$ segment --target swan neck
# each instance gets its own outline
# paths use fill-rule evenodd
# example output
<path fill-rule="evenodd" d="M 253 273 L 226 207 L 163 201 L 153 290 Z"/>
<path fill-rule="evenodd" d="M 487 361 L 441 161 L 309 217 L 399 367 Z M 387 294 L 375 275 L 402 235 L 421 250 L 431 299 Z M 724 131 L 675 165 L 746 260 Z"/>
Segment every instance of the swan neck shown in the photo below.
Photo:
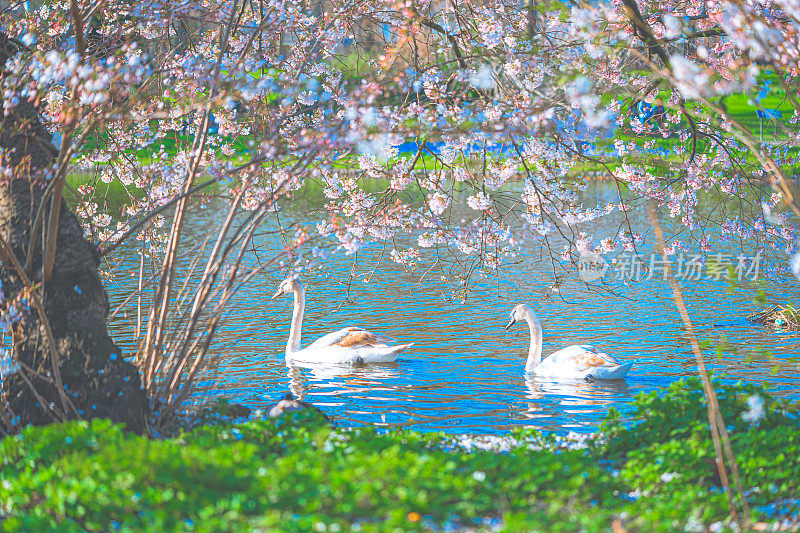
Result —
<path fill-rule="evenodd" d="M 287 355 L 300 351 L 301 337 L 301 331 L 305 305 L 305 300 L 304 289 L 301 287 L 300 289 L 294 292 L 294 303 L 293 314 L 286 350 Z"/>
<path fill-rule="evenodd" d="M 533 372 L 536 366 L 540 364 L 542 356 L 542 330 L 540 322 L 538 318 L 533 311 L 529 311 L 525 318 L 529 326 L 531 338 L 528 358 L 526 363 L 525 372 Z"/>

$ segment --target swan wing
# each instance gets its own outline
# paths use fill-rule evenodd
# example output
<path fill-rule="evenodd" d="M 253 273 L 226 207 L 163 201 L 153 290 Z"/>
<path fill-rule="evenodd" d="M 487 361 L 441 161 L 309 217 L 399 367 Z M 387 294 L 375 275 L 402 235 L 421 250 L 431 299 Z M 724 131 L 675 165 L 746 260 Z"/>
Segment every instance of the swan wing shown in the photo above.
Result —
<path fill-rule="evenodd" d="M 610 357 L 596 350 L 591 345 L 582 345 L 578 346 L 569 346 L 555 352 L 544 360 L 553 364 L 557 364 L 561 366 L 574 366 L 587 367 L 603 365 L 609 363 L 608 359 L 602 356 Z"/>
<path fill-rule="evenodd" d="M 588 369 L 617 367 L 621 364 L 618 361 L 608 354 L 598 350 L 595 349 L 591 350 L 587 350 L 576 357 L 577 364 Z"/>
<path fill-rule="evenodd" d="M 342 329 L 328 334 L 317 340 L 308 347 L 307 350 L 318 350 L 337 347 L 355 349 L 368 346 L 373 346 L 386 345 L 393 340 L 381 335 L 375 334 L 358 327 L 347 327 Z"/>
<path fill-rule="evenodd" d="M 534 372 L 554 376 L 568 376 L 582 378 L 589 375 L 602 379 L 613 379 L 624 376 L 631 367 L 633 363 L 622 365 L 613 357 L 589 345 L 580 345 L 578 346 L 570 346 L 559 350 L 543 360 Z"/>
<path fill-rule="evenodd" d="M 586 368 L 590 368 L 606 366 L 617 366 L 620 364 L 615 358 L 604 352 L 590 345 L 577 345 L 567 347 L 557 351 L 550 357 L 555 357 L 559 363 L 570 364 L 574 364 Z"/>

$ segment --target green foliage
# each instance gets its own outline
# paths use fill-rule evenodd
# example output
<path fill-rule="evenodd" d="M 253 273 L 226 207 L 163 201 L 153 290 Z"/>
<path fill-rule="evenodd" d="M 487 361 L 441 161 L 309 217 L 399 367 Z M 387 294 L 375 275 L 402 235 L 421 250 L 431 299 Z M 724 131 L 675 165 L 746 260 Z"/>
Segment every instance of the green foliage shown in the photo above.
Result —
<path fill-rule="evenodd" d="M 635 403 L 635 424 L 627 428 L 622 422 L 618 412 L 611 410 L 602 427 L 602 434 L 607 443 L 596 448 L 605 459 L 624 466 L 620 471 L 620 477 L 630 487 L 646 494 L 684 505 L 700 498 L 713 505 L 706 508 L 687 506 L 687 510 L 705 522 L 713 518 L 713 508 L 725 508 L 726 497 L 721 491 L 712 440 L 710 436 L 706 401 L 699 378 L 691 378 L 674 383 L 664 391 L 640 394 Z M 727 428 L 743 486 L 748 490 L 750 506 L 763 506 L 784 498 L 797 498 L 800 493 L 800 426 L 798 420 L 798 406 L 772 397 L 763 387 L 739 384 L 733 385 L 716 382 L 715 387 L 722 416 Z M 760 418 L 755 426 L 748 418 L 754 402 L 758 404 Z M 800 501 L 794 501 L 795 508 L 800 507 Z"/>
<path fill-rule="evenodd" d="M 659 393 L 642 394 L 635 403 L 634 423 L 623 424 L 620 414 L 613 410 L 588 447 L 564 447 L 556 437 L 525 428 L 511 432 L 514 443 L 509 452 L 463 451 L 449 435 L 401 430 L 380 434 L 373 426 L 348 430 L 333 429 L 317 413 L 303 412 L 276 420 L 253 419 L 239 424 L 224 423 L 203 426 L 170 439 L 155 440 L 127 433 L 119 426 L 100 420 L 30 428 L 0 442 L 0 530 L 118 530 L 180 531 L 185 530 L 348 531 L 356 524 L 363 531 L 408 531 L 429 527 L 464 526 L 486 529 L 499 522 L 505 530 L 577 531 L 607 531 L 614 520 L 621 519 L 628 529 L 681 530 L 692 520 L 707 524 L 726 519 L 727 499 L 718 487 L 706 419 L 705 400 L 698 380 L 685 380 Z M 774 399 L 760 387 L 717 384 L 721 405 L 751 504 L 757 507 L 798 496 L 800 489 L 800 431 L 796 407 Z M 763 399 L 764 417 L 757 423 L 742 419 L 756 395 Z M 212 411 L 226 415 L 228 406 L 221 403 Z"/>

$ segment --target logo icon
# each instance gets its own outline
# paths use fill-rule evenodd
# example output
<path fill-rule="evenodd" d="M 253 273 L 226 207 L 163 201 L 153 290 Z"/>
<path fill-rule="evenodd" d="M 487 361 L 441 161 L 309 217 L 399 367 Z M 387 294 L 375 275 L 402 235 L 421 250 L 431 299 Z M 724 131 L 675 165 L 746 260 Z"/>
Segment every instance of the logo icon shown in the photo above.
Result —
<path fill-rule="evenodd" d="M 591 253 L 587 254 L 582 254 L 578 260 L 577 265 L 579 278 L 586 283 L 590 283 L 598 280 L 603 277 L 608 270 L 609 266 L 607 262 L 598 254 Z"/>

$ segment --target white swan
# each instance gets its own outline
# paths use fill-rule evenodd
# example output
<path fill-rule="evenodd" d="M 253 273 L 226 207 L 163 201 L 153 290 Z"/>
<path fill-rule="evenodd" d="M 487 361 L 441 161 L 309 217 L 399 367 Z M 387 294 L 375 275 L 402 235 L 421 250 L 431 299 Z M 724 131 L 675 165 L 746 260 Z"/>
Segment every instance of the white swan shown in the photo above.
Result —
<path fill-rule="evenodd" d="M 559 350 L 542 360 L 542 330 L 538 317 L 530 307 L 524 304 L 515 306 L 510 315 L 510 323 L 505 327 L 506 331 L 517 322 L 524 320 L 528 323 L 531 335 L 531 340 L 528 358 L 525 367 L 525 371 L 539 376 L 553 378 L 586 379 L 623 379 L 632 366 L 633 362 L 622 364 L 607 354 L 598 350 L 590 345 L 572 346 Z"/>
<path fill-rule="evenodd" d="M 327 334 L 304 349 L 301 349 L 301 330 L 305 306 L 305 292 L 302 283 L 295 279 L 288 279 L 282 282 L 272 300 L 283 294 L 294 293 L 294 308 L 290 331 L 285 353 L 287 361 L 297 361 L 311 363 L 357 364 L 391 362 L 397 359 L 399 353 L 413 345 L 407 344 L 390 346 L 391 339 L 385 336 L 377 335 L 358 327 L 349 327 Z"/>

